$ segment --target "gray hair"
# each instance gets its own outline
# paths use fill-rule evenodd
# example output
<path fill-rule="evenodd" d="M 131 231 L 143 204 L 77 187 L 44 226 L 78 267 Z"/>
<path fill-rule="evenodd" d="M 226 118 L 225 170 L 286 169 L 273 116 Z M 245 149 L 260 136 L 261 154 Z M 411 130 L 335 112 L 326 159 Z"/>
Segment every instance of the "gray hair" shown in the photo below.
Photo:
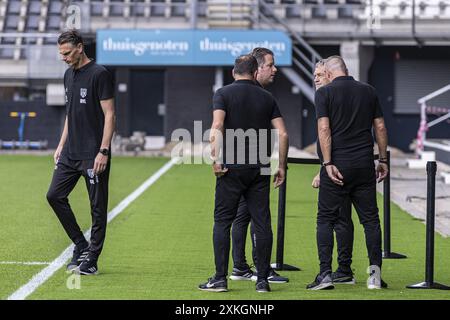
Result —
<path fill-rule="evenodd" d="M 325 61 L 325 65 L 328 71 L 341 71 L 348 75 L 348 70 L 346 65 L 345 62 L 341 56 L 336 55 L 328 57 Z"/>

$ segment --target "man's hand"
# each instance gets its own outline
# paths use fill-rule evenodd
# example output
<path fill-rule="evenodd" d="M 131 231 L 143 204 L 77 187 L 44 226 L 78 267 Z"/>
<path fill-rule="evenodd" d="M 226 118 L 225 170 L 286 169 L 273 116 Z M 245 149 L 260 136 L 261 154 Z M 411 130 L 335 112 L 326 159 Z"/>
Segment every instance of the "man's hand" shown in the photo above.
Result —
<path fill-rule="evenodd" d="M 213 163 L 212 167 L 213 169 L 213 171 L 216 177 L 222 177 L 228 170 L 228 168 L 222 168 L 222 165 L 217 163 Z"/>
<path fill-rule="evenodd" d="M 378 183 L 384 180 L 387 176 L 389 171 L 388 166 L 386 163 L 379 163 L 376 169 L 376 175 L 377 181 Z"/>
<path fill-rule="evenodd" d="M 279 168 L 277 172 L 274 176 L 274 181 L 273 179 L 274 185 L 274 187 L 277 188 L 285 181 L 285 175 L 286 173 L 284 168 Z"/>
<path fill-rule="evenodd" d="M 55 164 L 57 164 L 61 155 L 62 150 L 63 148 L 62 146 L 58 146 L 56 150 L 55 151 L 54 156 L 54 160 Z"/>
<path fill-rule="evenodd" d="M 320 184 L 320 171 L 313 179 L 312 183 L 312 187 L 315 188 L 319 188 Z"/>
<path fill-rule="evenodd" d="M 341 186 L 343 185 L 343 177 L 341 173 L 339 172 L 338 168 L 334 165 L 328 165 L 326 166 L 325 166 L 327 173 L 329 177 L 332 181 L 334 183 Z"/>
<path fill-rule="evenodd" d="M 108 156 L 100 153 L 98 153 L 96 157 L 94 163 L 93 172 L 96 176 L 97 175 L 101 173 L 106 169 L 108 158 Z"/>

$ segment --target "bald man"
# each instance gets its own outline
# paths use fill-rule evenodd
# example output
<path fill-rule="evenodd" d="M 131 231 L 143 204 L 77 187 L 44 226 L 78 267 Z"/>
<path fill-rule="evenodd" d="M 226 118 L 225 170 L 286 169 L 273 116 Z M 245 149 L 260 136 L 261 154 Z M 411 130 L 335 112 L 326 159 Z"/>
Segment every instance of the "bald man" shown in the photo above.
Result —
<path fill-rule="evenodd" d="M 333 284 L 354 284 L 356 283 L 353 272 L 351 268 L 354 236 L 354 227 L 351 216 L 351 203 L 349 198 L 347 198 L 339 209 L 339 214 L 337 222 L 334 226 L 334 230 L 336 234 L 338 257 L 338 267 L 336 271 L 331 274 L 331 277 Z M 330 82 L 325 73 L 325 60 L 321 60 L 315 65 L 314 80 L 316 90 L 318 90 L 322 87 L 330 83 Z M 320 184 L 320 171 L 314 178 L 312 182 L 312 188 L 319 188 Z"/>
<path fill-rule="evenodd" d="M 338 56 L 332 56 L 325 61 L 325 75 L 331 83 L 318 89 L 315 96 L 316 115 L 318 126 L 318 151 L 322 164 L 321 168 L 317 223 L 317 242 L 320 265 L 320 271 L 313 282 L 306 287 L 310 290 L 330 289 L 334 288 L 331 276 L 331 266 L 333 246 L 333 229 L 338 219 L 339 209 L 348 196 L 357 211 L 361 223 L 364 228 L 369 259 L 369 268 L 370 274 L 367 284 L 368 289 L 379 289 L 383 288 L 381 277 L 382 254 L 381 247 L 381 230 L 376 199 L 376 181 L 381 182 L 388 174 L 387 157 L 387 133 L 375 88 L 357 81 L 348 75 L 347 68 L 343 59 Z M 378 144 L 380 160 L 376 168 L 374 164 L 372 128 L 373 127 Z"/>

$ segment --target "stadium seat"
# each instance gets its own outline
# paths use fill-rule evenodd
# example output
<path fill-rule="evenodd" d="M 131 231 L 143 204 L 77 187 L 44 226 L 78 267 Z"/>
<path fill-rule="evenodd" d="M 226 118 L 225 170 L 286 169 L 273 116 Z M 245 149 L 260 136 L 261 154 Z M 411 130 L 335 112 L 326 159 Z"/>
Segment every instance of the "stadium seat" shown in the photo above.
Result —
<path fill-rule="evenodd" d="M 102 16 L 103 14 L 103 3 L 102 3 L 98 1 L 94 2 L 91 2 L 90 8 L 90 12 L 92 16 Z"/>
<path fill-rule="evenodd" d="M 207 8 L 207 4 L 205 0 L 199 0 L 197 3 L 197 8 L 198 16 L 201 17 L 206 17 Z"/>
<path fill-rule="evenodd" d="M 171 3 L 175 5 L 172 5 L 171 8 L 171 16 L 185 16 L 186 14 L 186 1 L 184 0 L 172 0 Z"/>
<path fill-rule="evenodd" d="M 165 11 L 166 5 L 164 0 L 154 0 L 152 1 L 151 12 L 151 16 L 165 16 Z"/>
<path fill-rule="evenodd" d="M 51 15 L 47 17 L 47 21 L 46 30 L 49 31 L 60 31 L 61 29 L 61 16 Z"/>
<path fill-rule="evenodd" d="M 109 15 L 114 17 L 123 16 L 124 14 L 124 1 L 120 0 L 110 0 L 109 9 Z"/>
<path fill-rule="evenodd" d="M 20 18 L 18 15 L 7 15 L 6 18 L 4 30 L 7 31 L 17 31 Z"/>
<path fill-rule="evenodd" d="M 140 17 L 145 16 L 145 9 L 146 5 L 144 2 L 144 0 L 134 0 L 131 5 L 130 15 L 136 17 Z"/>
<path fill-rule="evenodd" d="M 12 59 L 14 56 L 14 49 L 12 48 L 2 48 L 4 49 L 0 49 L 0 58 L 5 59 Z"/>
<path fill-rule="evenodd" d="M 29 3 L 27 14 L 38 15 L 40 15 L 41 11 L 42 4 L 41 1 L 37 0 L 30 0 Z"/>
<path fill-rule="evenodd" d="M 12 0 L 8 1 L 7 13 L 6 16 L 11 15 L 9 14 L 19 15 L 20 12 L 21 2 L 17 0 Z"/>
<path fill-rule="evenodd" d="M 327 12 L 325 6 L 321 5 L 323 6 L 316 6 L 312 8 L 312 18 L 316 18 L 323 19 L 327 18 Z"/>
<path fill-rule="evenodd" d="M 349 6 L 345 6 L 343 7 L 339 7 L 338 10 L 338 17 L 341 18 L 353 18 L 353 9 Z"/>
<path fill-rule="evenodd" d="M 29 15 L 27 18 L 26 22 L 25 31 L 37 31 L 39 26 L 39 22 L 40 16 L 36 15 Z"/>
<path fill-rule="evenodd" d="M 48 15 L 61 15 L 61 14 L 63 7 L 62 1 L 54 0 L 50 0 L 49 4 L 48 5 Z"/>

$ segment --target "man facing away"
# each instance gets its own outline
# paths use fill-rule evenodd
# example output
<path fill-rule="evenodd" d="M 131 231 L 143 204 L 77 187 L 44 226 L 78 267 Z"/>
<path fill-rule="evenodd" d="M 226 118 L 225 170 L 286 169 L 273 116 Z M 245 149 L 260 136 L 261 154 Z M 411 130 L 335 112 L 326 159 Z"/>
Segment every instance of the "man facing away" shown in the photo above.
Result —
<path fill-rule="evenodd" d="M 231 280 L 251 280 L 256 281 L 257 277 L 248 264 L 246 260 L 245 251 L 248 229 L 251 219 L 250 212 L 249 214 L 246 201 L 243 196 L 240 200 L 237 214 L 232 226 L 232 245 L 233 271 L 229 278 Z M 257 47 L 252 50 L 251 55 L 255 57 L 258 63 L 258 71 L 255 82 L 263 88 L 267 88 L 274 80 L 277 70 L 275 66 L 274 53 L 269 49 L 261 47 Z M 270 267 L 268 279 L 269 283 L 287 283 L 289 279 L 280 275 L 272 268 Z M 252 224 L 250 230 L 252 242 L 252 256 L 255 266 L 257 260 L 254 240 L 256 235 Z"/>
<path fill-rule="evenodd" d="M 380 183 L 387 175 L 387 134 L 380 105 L 374 88 L 354 80 L 346 74 L 346 64 L 340 56 L 332 56 L 326 60 L 326 74 L 331 83 L 319 89 L 315 96 L 316 114 L 318 121 L 318 150 L 322 163 L 320 182 L 317 224 L 317 242 L 320 265 L 320 271 L 313 282 L 306 289 L 315 290 L 334 288 L 331 277 L 331 264 L 333 245 L 333 228 L 338 218 L 339 209 L 348 196 L 357 211 L 361 223 L 364 228 L 370 267 L 370 275 L 366 285 L 370 289 L 378 289 L 382 288 L 381 271 L 382 260 L 381 245 L 381 231 L 376 198 L 376 178 Z M 379 150 L 380 160 L 375 170 L 374 164 L 372 128 L 374 128 Z"/>
<path fill-rule="evenodd" d="M 86 56 L 82 36 L 76 31 L 68 31 L 61 34 L 58 39 L 58 49 L 63 61 L 70 66 L 66 71 L 64 77 L 64 83 L 66 99 L 66 114 L 64 128 L 57 148 L 54 154 L 55 167 L 53 177 L 47 195 L 48 202 L 56 214 L 68 236 L 75 245 L 72 258 L 67 266 L 67 270 L 86 275 L 98 274 L 97 261 L 103 247 L 106 232 L 107 220 L 108 186 L 111 156 L 110 147 L 115 125 L 115 115 L 113 98 L 114 90 L 111 76 L 105 68 L 97 64 Z M 86 187 L 88 192 L 92 218 L 90 245 L 86 240 L 78 224 L 68 201 L 68 197 L 81 176 L 85 177 Z"/>
<path fill-rule="evenodd" d="M 216 185 L 213 238 L 216 272 L 206 283 L 199 285 L 199 290 L 219 292 L 228 291 L 227 279 L 230 245 L 230 228 L 236 216 L 240 199 L 244 195 L 255 231 L 255 237 L 258 275 L 256 285 L 256 292 L 270 292 L 270 287 L 268 281 L 273 238 L 271 224 L 269 200 L 270 188 L 270 149 L 267 148 L 263 159 L 261 147 L 259 142 L 265 134 L 270 137 L 272 127 L 277 129 L 279 140 L 279 167 L 274 179 L 276 188 L 284 182 L 288 144 L 288 138 L 283 121 L 277 103 L 270 93 L 266 91 L 255 83 L 258 66 L 256 59 L 250 55 L 243 55 L 236 59 L 233 71 L 235 82 L 216 91 L 213 100 L 213 121 L 210 139 L 211 143 L 211 156 L 213 160 L 213 170 L 216 177 Z M 244 139 L 245 151 L 235 145 L 234 141 L 239 132 L 252 132 L 256 135 L 256 139 Z M 219 157 L 222 144 L 223 146 L 223 157 Z M 232 137 L 227 137 L 230 131 Z"/>

